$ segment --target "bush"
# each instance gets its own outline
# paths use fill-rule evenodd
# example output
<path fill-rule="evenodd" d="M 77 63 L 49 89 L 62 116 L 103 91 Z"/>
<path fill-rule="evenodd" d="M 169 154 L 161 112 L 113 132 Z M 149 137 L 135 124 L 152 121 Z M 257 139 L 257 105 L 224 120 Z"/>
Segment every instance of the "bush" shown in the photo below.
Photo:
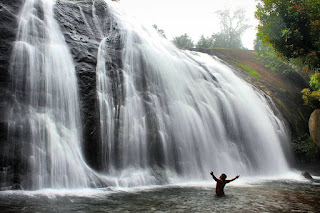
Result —
<path fill-rule="evenodd" d="M 310 85 L 311 90 L 307 88 L 301 91 L 303 95 L 302 97 L 304 101 L 304 104 L 316 109 L 319 108 L 320 108 L 320 73 L 316 72 L 310 76 L 309 87 Z"/>
<path fill-rule="evenodd" d="M 320 158 L 320 153 L 319 148 L 315 143 L 314 144 L 312 139 L 309 135 L 305 135 L 303 136 L 297 140 L 293 140 L 293 149 L 294 153 L 300 162 L 305 163 L 309 163 L 318 161 Z"/>
<path fill-rule="evenodd" d="M 186 49 L 195 47 L 194 46 L 194 44 L 190 37 L 185 33 L 186 34 L 184 34 L 180 36 L 174 37 L 172 41 L 175 46 L 181 49 Z"/>
<path fill-rule="evenodd" d="M 314 90 L 320 90 L 320 73 L 318 72 L 315 73 L 310 76 L 310 80 L 309 83 L 310 87 Z"/>
<path fill-rule="evenodd" d="M 294 72 L 297 71 L 295 66 L 294 66 L 283 59 L 281 57 L 272 47 L 262 43 L 260 40 L 255 40 L 255 49 L 258 54 L 258 60 L 263 61 L 266 65 L 264 66 L 272 71 L 277 72 L 283 75 L 284 75 L 290 72 Z"/>

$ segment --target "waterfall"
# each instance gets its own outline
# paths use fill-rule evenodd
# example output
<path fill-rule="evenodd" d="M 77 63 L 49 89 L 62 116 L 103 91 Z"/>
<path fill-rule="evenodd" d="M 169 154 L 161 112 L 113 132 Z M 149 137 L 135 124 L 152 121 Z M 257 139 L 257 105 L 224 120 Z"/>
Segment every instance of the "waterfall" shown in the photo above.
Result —
<path fill-rule="evenodd" d="M 17 35 L 12 54 L 10 73 L 13 82 L 14 104 L 9 114 L 9 137 L 14 138 L 13 142 L 20 145 L 21 161 L 27 164 L 27 168 L 30 172 L 24 178 L 23 182 L 32 189 L 47 188 L 64 188 L 87 187 L 91 185 L 92 177 L 83 159 L 81 146 L 82 142 L 82 127 L 80 119 L 78 88 L 73 61 L 58 24 L 54 18 L 53 9 L 54 1 L 42 0 L 26 0 L 18 18 L 19 25 Z"/>
<path fill-rule="evenodd" d="M 200 181 L 210 179 L 209 172 L 248 175 L 259 175 L 263 176 L 280 174 L 290 169 L 285 155 L 288 138 L 285 126 L 268 97 L 235 75 L 232 69 L 219 59 L 205 54 L 189 51 L 182 51 L 178 49 L 152 29 L 136 23 L 111 2 L 106 0 L 112 24 L 105 22 L 109 16 L 99 17 L 104 11 L 95 0 L 91 3 L 83 2 L 78 5 L 80 15 L 92 39 L 102 38 L 92 46 L 99 44 L 96 59 L 96 92 L 97 104 L 96 121 L 99 137 L 97 158 L 98 172 L 93 170 L 86 162 L 84 158 L 86 151 L 83 147 L 83 130 L 76 72 L 73 58 L 53 12 L 54 0 L 26 0 L 18 18 L 17 37 L 12 50 L 10 73 L 12 84 L 11 90 L 13 99 L 8 112 L 8 143 L 14 144 L 14 152 L 6 154 L 14 159 L 14 181 L 29 189 L 56 188 L 79 188 L 109 186 L 137 186 L 163 184 L 188 181 Z M 81 9 L 82 5 L 92 7 L 92 20 L 86 19 L 88 12 Z M 116 49 L 111 39 L 115 37 L 119 38 L 121 44 Z"/>
<path fill-rule="evenodd" d="M 111 172 L 118 180 L 120 185 L 131 186 L 143 184 L 155 184 L 175 179 L 179 181 L 208 179 L 208 172 L 214 170 L 216 174 L 224 172 L 228 174 L 259 175 L 276 175 L 288 170 L 289 166 L 285 154 L 289 139 L 284 124 L 272 109 L 272 102 L 268 101 L 269 97 L 263 94 L 235 75 L 231 68 L 215 57 L 200 53 L 188 51 L 180 51 L 168 41 L 155 33 L 153 29 L 138 24 L 117 9 L 110 6 L 110 9 L 120 24 L 120 33 L 123 44 L 122 62 L 124 66 L 118 72 L 124 76 L 124 101 L 117 106 L 113 100 L 115 93 L 120 94 L 115 88 L 111 89 L 113 80 L 106 69 L 106 65 L 111 57 L 112 47 L 106 46 L 106 38 L 102 40 L 99 49 L 97 75 L 100 112 L 100 122 L 102 126 L 101 141 L 104 145 L 107 157 L 117 152 L 117 163 L 110 161 L 108 167 L 116 168 L 116 172 Z M 120 128 L 115 129 L 114 117 L 119 117 Z M 115 116 L 116 108 L 120 108 L 120 115 Z M 101 51 L 105 57 L 100 57 Z"/>

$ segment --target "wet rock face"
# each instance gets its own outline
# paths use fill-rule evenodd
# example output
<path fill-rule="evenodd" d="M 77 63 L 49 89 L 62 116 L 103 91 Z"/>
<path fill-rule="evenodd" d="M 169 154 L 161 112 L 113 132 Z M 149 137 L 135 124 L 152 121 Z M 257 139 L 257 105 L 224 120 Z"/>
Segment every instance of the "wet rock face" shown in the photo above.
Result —
<path fill-rule="evenodd" d="M 83 127 L 83 152 L 89 165 L 93 168 L 99 170 L 101 166 L 96 162 L 101 162 L 99 151 L 101 151 L 99 143 L 100 131 L 97 124 L 99 121 L 99 113 L 97 101 L 96 82 L 96 73 L 97 55 L 99 44 L 103 38 L 107 38 L 106 40 L 109 54 L 112 59 L 112 63 L 107 64 L 111 77 L 119 80 L 114 82 L 114 88 L 121 83 L 122 76 L 119 75 L 121 68 L 121 54 L 122 46 L 120 42 L 120 35 L 117 28 L 117 24 L 113 21 L 109 14 L 107 4 L 102 0 L 68 1 L 64 1 L 57 0 L 54 12 L 74 60 L 78 79 L 81 107 L 80 105 Z M 10 90 L 10 58 L 16 36 L 18 24 L 17 20 L 19 13 L 23 6 L 24 0 L 0 0 L 0 51 L 0 112 L 9 112 L 8 108 L 14 100 L 14 96 Z M 27 163 L 27 157 L 22 152 L 22 144 L 13 144 L 14 138 L 8 138 L 8 123 L 6 113 L 0 113 L 0 176 L 1 180 L 0 189 L 8 189 L 15 184 L 23 184 L 24 177 L 30 173 Z M 122 101 L 116 97 L 117 105 Z M 19 132 L 13 134 L 19 136 Z"/>
<path fill-rule="evenodd" d="M 8 132 L 7 119 L 6 117 L 8 109 L 9 103 L 12 99 L 12 95 L 11 95 L 9 90 L 10 86 L 10 77 L 9 73 L 10 57 L 14 41 L 15 41 L 18 24 L 16 18 L 22 5 L 24 1 L 22 0 L 0 0 L 0 60 L 0 129 L 0 174 L 1 182 L 0 189 L 9 185 L 9 186 L 14 184 L 14 182 L 20 182 L 20 174 L 22 169 L 21 160 L 20 158 L 14 158 L 12 153 L 17 153 L 20 151 L 18 146 L 8 142 L 8 138 L 7 134 Z M 8 185 L 3 184 L 8 183 Z"/>
<path fill-rule="evenodd" d="M 10 1 L 4 0 L 0 0 L 0 24 L 1 22 L 0 29 L 1 33 L 0 34 L 0 108 L 1 112 L 5 111 L 7 104 L 6 100 L 7 100 L 9 94 L 7 88 L 10 86 L 8 85 L 9 79 L 9 70 L 10 56 L 12 48 L 12 44 L 15 40 L 17 28 L 17 22 L 16 17 L 18 14 L 23 1 L 21 0 L 14 0 Z M 3 141 L 3 135 L 5 131 L 3 131 L 5 118 L 5 113 L 0 113 L 0 128 L 1 128 L 0 132 L 1 136 L 0 135 L 0 140 Z"/>
<path fill-rule="evenodd" d="M 320 109 L 316 109 L 311 115 L 309 121 L 309 128 L 310 134 L 312 138 L 314 143 L 319 147 L 320 147 Z"/>
<path fill-rule="evenodd" d="M 109 54 L 112 58 L 112 63 L 108 63 L 107 65 L 111 78 L 119 79 L 116 70 L 121 69 L 121 49 L 120 36 L 118 32 L 117 25 L 113 20 L 109 13 L 107 4 L 101 0 L 92 1 L 92 0 L 78 2 L 66 1 L 58 1 L 55 7 L 55 14 L 56 18 L 59 23 L 74 60 L 78 81 L 81 105 L 80 107 L 81 111 L 83 126 L 83 148 L 86 159 L 90 166 L 98 170 L 102 167 L 96 162 L 102 162 L 99 158 L 101 149 L 99 143 L 100 132 L 99 128 L 99 113 L 96 86 L 96 74 L 97 56 L 99 45 L 103 38 L 107 38 L 106 40 Z"/>

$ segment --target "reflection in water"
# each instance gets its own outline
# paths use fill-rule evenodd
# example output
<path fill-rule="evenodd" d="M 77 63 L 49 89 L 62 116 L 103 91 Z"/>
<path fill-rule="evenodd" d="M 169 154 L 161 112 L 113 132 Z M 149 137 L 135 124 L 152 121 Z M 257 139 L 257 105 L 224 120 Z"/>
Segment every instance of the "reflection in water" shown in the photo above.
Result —
<path fill-rule="evenodd" d="M 230 184 L 226 189 L 226 196 L 221 198 L 214 195 L 214 186 L 213 182 L 205 185 L 189 186 L 168 186 L 152 188 L 143 188 L 139 190 L 127 189 L 116 189 L 90 190 L 64 191 L 50 191 L 18 193 L 14 192 L 0 192 L 0 208 L 6 212 L 40 212 L 44 211 L 49 212 L 124 212 L 128 211 L 133 212 L 147 211 L 152 212 L 158 211 L 167 212 L 266 212 L 317 212 L 320 208 L 320 185 L 307 182 L 277 181 L 270 181 L 257 184 L 245 185 L 240 185 Z"/>

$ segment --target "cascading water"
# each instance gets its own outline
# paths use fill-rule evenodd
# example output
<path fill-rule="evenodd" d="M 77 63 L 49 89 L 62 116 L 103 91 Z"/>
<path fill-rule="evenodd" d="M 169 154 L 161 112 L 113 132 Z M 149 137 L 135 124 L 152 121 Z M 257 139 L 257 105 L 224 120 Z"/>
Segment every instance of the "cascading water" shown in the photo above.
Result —
<path fill-rule="evenodd" d="M 106 146 L 107 157 L 117 152 L 117 164 L 112 163 L 107 167 L 118 168 L 113 173 L 118 179 L 120 185 L 127 185 L 154 184 L 159 183 L 159 173 L 163 174 L 160 178 L 164 178 L 166 182 L 177 175 L 179 180 L 199 180 L 208 178 L 208 171 L 213 170 L 217 173 L 225 172 L 229 174 L 237 173 L 251 175 L 274 175 L 289 170 L 283 147 L 287 146 L 288 139 L 284 125 L 272 110 L 264 96 L 234 74 L 230 68 L 215 58 L 205 54 L 178 50 L 166 40 L 155 34 L 154 30 L 145 27 L 135 23 L 115 9 L 110 9 L 121 24 L 121 35 L 124 48 L 122 57 L 125 94 L 124 103 L 118 106 L 114 103 L 112 98 L 115 91 L 111 89 L 112 78 L 107 74 L 106 66 L 98 64 L 107 64 L 110 57 L 107 52 L 113 50 L 105 45 L 106 39 L 102 40 L 99 49 L 103 56 L 99 55 L 98 60 L 97 76 L 100 108 L 100 122 L 103 127 L 101 142 Z M 119 116 L 121 125 L 118 129 L 114 128 L 113 119 Z M 115 116 L 116 108 L 120 106 L 120 115 Z"/>
<path fill-rule="evenodd" d="M 231 175 L 237 173 L 244 175 L 274 175 L 288 170 L 288 165 L 284 153 L 288 138 L 283 124 L 272 110 L 264 96 L 234 74 L 231 69 L 218 59 L 205 54 L 179 50 L 151 29 L 135 24 L 114 6 L 112 2 L 106 1 L 113 21 L 117 23 L 117 29 L 111 27 L 96 14 L 96 0 L 92 4 L 92 20 L 85 20 L 86 15 L 80 7 L 80 12 L 90 35 L 101 37 L 97 56 L 96 73 L 96 84 L 99 112 L 99 119 L 97 123 L 100 134 L 99 156 L 100 174 L 93 171 L 84 161 L 82 146 L 82 131 L 77 80 L 71 54 L 53 14 L 54 0 L 26 0 L 19 17 L 19 27 L 12 54 L 11 69 L 14 102 L 9 114 L 9 139 L 19 148 L 15 152 L 27 166 L 19 182 L 24 186 L 34 189 L 47 188 L 74 188 L 111 185 L 128 186 L 136 186 L 209 179 L 209 171 L 214 170 L 216 174 L 225 172 Z M 109 38 L 104 35 L 114 36 L 118 35 L 121 39 L 121 48 L 115 51 Z M 114 62 L 115 53 L 122 55 L 117 69 L 110 68 L 110 64 Z"/>
<path fill-rule="evenodd" d="M 30 172 L 21 182 L 33 189 L 49 187 L 54 188 L 62 188 L 89 187 L 92 183 L 92 175 L 83 160 L 81 147 L 82 135 L 77 81 L 71 55 L 65 42 L 58 24 L 54 18 L 53 11 L 54 1 L 42 0 L 26 0 L 18 18 L 19 25 L 16 42 L 14 44 L 10 72 L 12 77 L 15 102 L 10 112 L 9 119 L 9 137 L 14 138 L 13 142 L 21 145 L 21 157 Z"/>

